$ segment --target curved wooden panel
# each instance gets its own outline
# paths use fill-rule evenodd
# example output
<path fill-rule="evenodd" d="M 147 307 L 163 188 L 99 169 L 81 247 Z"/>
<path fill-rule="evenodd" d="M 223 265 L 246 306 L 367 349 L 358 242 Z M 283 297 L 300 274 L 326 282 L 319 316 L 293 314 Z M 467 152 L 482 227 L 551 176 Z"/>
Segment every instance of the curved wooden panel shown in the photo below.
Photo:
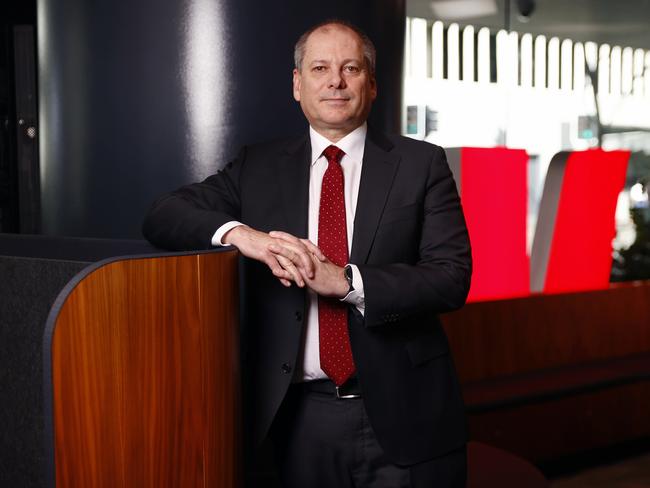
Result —
<path fill-rule="evenodd" d="M 58 487 L 234 487 L 240 477 L 237 258 L 235 251 L 141 259 L 131 259 L 109 263 L 91 273 L 72 290 L 59 313 L 52 339 L 53 416 L 56 483 Z"/>

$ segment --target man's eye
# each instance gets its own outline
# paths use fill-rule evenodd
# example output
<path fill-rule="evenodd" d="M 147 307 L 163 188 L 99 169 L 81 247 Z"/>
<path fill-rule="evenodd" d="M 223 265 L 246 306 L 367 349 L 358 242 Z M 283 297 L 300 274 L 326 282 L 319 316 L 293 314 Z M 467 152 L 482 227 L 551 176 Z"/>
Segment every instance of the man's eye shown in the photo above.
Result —
<path fill-rule="evenodd" d="M 314 72 L 324 72 L 326 69 L 326 67 L 324 66 L 314 66 L 313 69 Z"/>
<path fill-rule="evenodd" d="M 350 65 L 346 65 L 344 68 L 345 71 L 349 73 L 356 73 L 360 71 L 360 69 L 358 66 Z"/>

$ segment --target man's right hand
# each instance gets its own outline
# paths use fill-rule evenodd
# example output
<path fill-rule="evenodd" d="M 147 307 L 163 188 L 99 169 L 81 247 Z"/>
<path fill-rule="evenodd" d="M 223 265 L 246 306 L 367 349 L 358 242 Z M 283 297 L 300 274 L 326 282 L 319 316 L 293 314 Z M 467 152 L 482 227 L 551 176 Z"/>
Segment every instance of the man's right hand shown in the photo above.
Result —
<path fill-rule="evenodd" d="M 268 233 L 261 232 L 244 225 L 240 225 L 228 231 L 222 238 L 222 243 L 235 246 L 246 257 L 265 263 L 284 286 L 290 287 L 293 281 L 298 287 L 305 287 L 305 282 L 300 272 L 312 279 L 314 275 L 314 264 L 309 250 L 304 245 L 292 243 L 282 239 L 271 237 Z M 279 261 L 277 253 L 270 252 L 271 247 L 277 248 L 277 246 L 283 247 L 294 257 L 290 260 L 284 259 L 283 264 Z"/>

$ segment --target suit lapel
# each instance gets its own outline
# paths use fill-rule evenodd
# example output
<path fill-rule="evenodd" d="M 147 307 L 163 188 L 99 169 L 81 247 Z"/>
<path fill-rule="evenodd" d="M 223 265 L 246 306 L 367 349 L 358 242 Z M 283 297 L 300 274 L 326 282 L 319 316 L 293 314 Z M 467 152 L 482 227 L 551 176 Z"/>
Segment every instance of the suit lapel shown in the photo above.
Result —
<path fill-rule="evenodd" d="M 369 127 L 365 145 L 361 178 L 354 224 L 353 239 L 350 262 L 362 264 L 366 262 L 376 233 L 380 218 L 383 213 L 386 203 L 400 160 L 400 156 L 391 152 L 393 145 L 384 136 L 371 132 Z"/>
<path fill-rule="evenodd" d="M 306 238 L 308 234 L 309 175 L 310 170 L 311 146 L 308 135 L 289 143 L 278 162 L 277 178 L 281 188 L 282 204 L 286 221 L 286 226 L 285 230 L 293 235 Z"/>

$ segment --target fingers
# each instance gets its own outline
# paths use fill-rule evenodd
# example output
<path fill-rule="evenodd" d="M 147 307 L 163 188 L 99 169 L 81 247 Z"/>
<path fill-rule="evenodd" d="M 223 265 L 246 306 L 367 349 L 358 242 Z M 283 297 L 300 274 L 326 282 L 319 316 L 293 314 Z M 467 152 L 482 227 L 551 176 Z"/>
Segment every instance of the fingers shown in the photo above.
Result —
<path fill-rule="evenodd" d="M 290 274 L 292 281 L 296 283 L 296 285 L 302 288 L 305 284 L 300 272 L 296 267 L 292 261 L 285 257 L 281 255 L 277 255 L 276 259 L 283 269 Z"/>
<path fill-rule="evenodd" d="M 276 277 L 282 282 L 288 282 L 285 286 L 289 286 L 290 284 L 288 281 L 293 277 L 288 271 L 283 268 L 274 256 L 268 256 L 268 258 L 263 261 L 269 268 Z"/>
<path fill-rule="evenodd" d="M 305 245 L 298 239 L 286 233 L 273 233 L 268 234 L 272 237 L 276 234 L 275 241 L 268 246 L 269 250 L 275 254 L 280 255 L 291 261 L 307 278 L 312 279 L 315 271 L 313 262 L 311 258 L 311 253 Z"/>
<path fill-rule="evenodd" d="M 229 243 L 237 246 L 239 250 L 243 255 L 262 262 L 267 265 L 275 277 L 277 277 L 284 286 L 290 286 L 292 281 L 296 282 L 300 286 L 304 286 L 304 282 L 300 274 L 293 265 L 289 267 L 289 261 L 285 261 L 283 266 L 278 260 L 277 255 L 271 252 L 268 248 L 270 244 L 274 243 L 277 239 L 272 238 L 267 234 L 245 226 L 240 226 L 231 230 L 228 234 L 231 238 Z"/>
<path fill-rule="evenodd" d="M 283 285 L 289 287 L 293 281 L 297 286 L 304 287 L 306 282 L 314 279 L 318 261 L 326 263 L 327 259 L 318 247 L 306 239 L 300 239 L 286 232 L 280 231 L 273 231 L 267 234 L 245 226 L 239 226 L 230 231 L 229 236 L 243 255 L 263 262 L 267 265 L 273 274 Z"/>
<path fill-rule="evenodd" d="M 300 239 L 288 233 L 281 231 L 272 231 L 268 234 L 272 237 L 280 239 L 292 244 L 296 246 L 304 247 L 310 252 L 317 256 L 320 262 L 324 262 L 328 259 L 317 246 L 307 239 Z"/>
<path fill-rule="evenodd" d="M 280 276 L 277 275 L 279 274 L 273 273 L 285 287 L 290 287 L 291 285 L 291 280 Z M 283 271 L 287 277 L 291 277 L 291 276 L 288 272 L 284 272 L 284 269 Z"/>
<path fill-rule="evenodd" d="M 300 239 L 301 243 L 313 254 L 316 256 L 319 261 L 323 262 L 327 261 L 327 258 L 322 252 L 319 248 L 310 241 L 306 239 Z"/>
<path fill-rule="evenodd" d="M 275 277 L 276 276 L 284 286 L 289 287 L 292 281 L 296 283 L 299 287 L 304 287 L 304 281 L 300 273 L 296 268 L 291 261 L 281 256 L 269 253 L 263 261 L 270 269 Z"/>
<path fill-rule="evenodd" d="M 313 278 L 314 272 L 314 265 L 311 258 L 308 254 L 294 251 L 290 246 L 279 245 L 275 244 L 271 244 L 267 247 L 283 268 L 291 273 L 297 272 L 309 279 Z"/>
<path fill-rule="evenodd" d="M 271 237 L 285 240 L 289 242 L 293 242 L 294 244 L 298 244 L 300 243 L 300 239 L 294 236 L 293 235 L 283 231 L 272 231 L 268 233 Z"/>
<path fill-rule="evenodd" d="M 278 261 L 275 256 L 270 256 L 269 259 L 264 261 L 273 273 L 285 287 L 290 287 L 292 281 L 296 282 L 296 274 L 291 272 L 283 267 Z M 305 285 L 297 283 L 299 287 Z M 287 267 L 288 265 L 293 263 L 288 262 Z"/>

